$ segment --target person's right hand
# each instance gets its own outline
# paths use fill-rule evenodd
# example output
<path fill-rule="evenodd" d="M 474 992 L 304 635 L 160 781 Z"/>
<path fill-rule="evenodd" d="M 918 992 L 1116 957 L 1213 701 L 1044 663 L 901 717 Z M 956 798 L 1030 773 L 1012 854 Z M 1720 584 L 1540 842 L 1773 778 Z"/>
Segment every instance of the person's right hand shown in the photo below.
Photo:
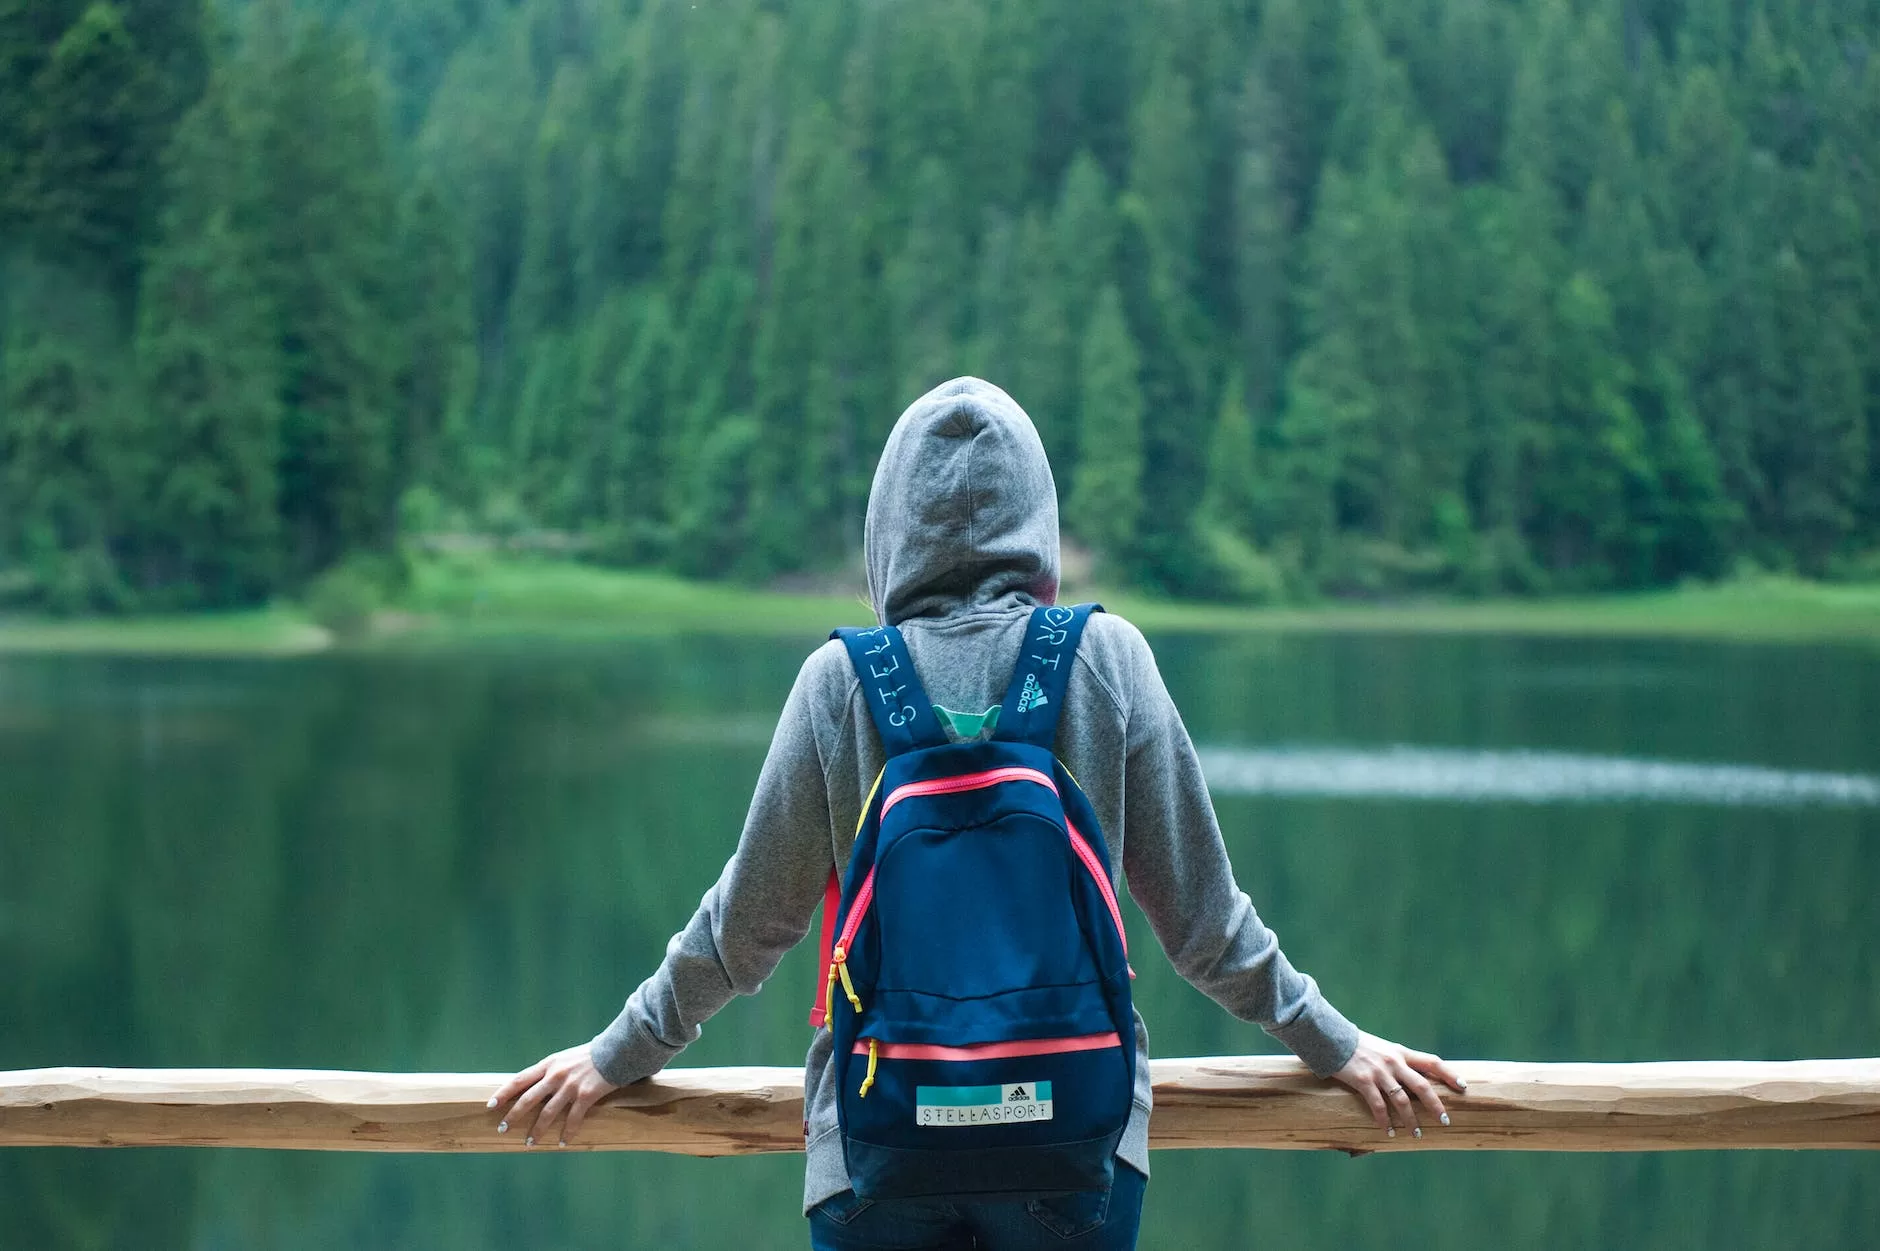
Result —
<path fill-rule="evenodd" d="M 1379 1128 L 1394 1138 L 1398 1124 L 1412 1128 L 1417 1138 L 1423 1136 L 1415 1108 L 1418 1100 L 1445 1126 L 1450 1120 L 1431 1078 L 1438 1078 L 1460 1093 L 1467 1090 L 1467 1084 L 1440 1056 L 1410 1049 L 1360 1030 L 1358 1046 L 1344 1067 L 1331 1077 L 1358 1093 L 1369 1107 Z"/>

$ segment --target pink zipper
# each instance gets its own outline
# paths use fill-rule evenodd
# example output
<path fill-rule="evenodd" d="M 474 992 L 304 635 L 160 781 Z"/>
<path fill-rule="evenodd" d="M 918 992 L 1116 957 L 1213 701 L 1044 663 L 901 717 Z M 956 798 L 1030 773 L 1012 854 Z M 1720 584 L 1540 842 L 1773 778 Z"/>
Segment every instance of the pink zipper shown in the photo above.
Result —
<path fill-rule="evenodd" d="M 1110 882 L 1092 848 L 1067 818 L 1066 825 L 1072 847 L 1095 881 L 1111 913 L 1127 960 L 1127 937 L 1119 905 Z M 1132 968 L 1129 973 L 1133 977 L 1134 973 Z"/>
<path fill-rule="evenodd" d="M 988 787 L 1009 781 L 1029 781 L 1043 785 L 1057 793 L 1054 781 L 1047 775 L 1037 770 L 1023 767 L 1005 767 L 980 772 L 905 784 L 895 789 L 884 801 L 881 812 L 884 819 L 888 811 L 902 799 L 928 795 L 953 793 Z"/>
<path fill-rule="evenodd" d="M 1028 781 L 1043 785 L 1057 793 L 1054 780 L 1038 770 L 1022 767 L 1005 767 L 976 773 L 905 784 L 891 792 L 882 805 L 882 818 L 901 799 L 928 795 L 954 793 L 993 786 L 1007 781 Z M 1065 825 L 1072 848 L 1095 882 L 1111 914 L 1127 961 L 1127 935 L 1113 887 L 1091 847 L 1067 817 Z M 858 891 L 856 901 L 835 946 L 846 954 L 872 901 L 876 868 L 872 866 Z"/>
<path fill-rule="evenodd" d="M 856 934 L 872 901 L 877 866 L 872 866 L 858 890 L 855 905 L 846 921 L 834 947 L 846 953 Z"/>
<path fill-rule="evenodd" d="M 1069 1037 L 974 1044 L 965 1046 L 875 1042 L 878 1057 L 886 1059 L 967 1061 L 1073 1053 L 1122 1046 L 1119 1034 L 1112 1032 Z M 854 1045 L 853 1054 L 869 1055 L 871 1039 L 861 1039 Z"/>

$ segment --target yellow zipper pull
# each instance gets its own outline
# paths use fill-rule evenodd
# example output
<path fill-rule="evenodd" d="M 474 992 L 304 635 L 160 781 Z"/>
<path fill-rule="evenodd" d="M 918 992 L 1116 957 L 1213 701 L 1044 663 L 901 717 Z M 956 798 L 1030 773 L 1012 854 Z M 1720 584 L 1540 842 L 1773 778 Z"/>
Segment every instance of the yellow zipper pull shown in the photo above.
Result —
<path fill-rule="evenodd" d="M 826 991 L 825 1022 L 833 1026 L 835 988 L 837 981 L 837 967 L 832 962 L 828 975 Z"/>
<path fill-rule="evenodd" d="M 842 946 L 835 946 L 832 955 L 832 973 L 839 975 L 844 992 L 855 1012 L 859 1014 L 863 1011 L 863 1006 L 854 988 L 846 967 L 846 951 Z M 833 1004 L 833 992 L 829 1003 Z"/>
<path fill-rule="evenodd" d="M 878 1056 L 876 1039 L 870 1038 L 869 1043 L 869 1056 L 866 1074 L 860 1088 L 859 1097 L 865 1097 L 875 1080 Z"/>

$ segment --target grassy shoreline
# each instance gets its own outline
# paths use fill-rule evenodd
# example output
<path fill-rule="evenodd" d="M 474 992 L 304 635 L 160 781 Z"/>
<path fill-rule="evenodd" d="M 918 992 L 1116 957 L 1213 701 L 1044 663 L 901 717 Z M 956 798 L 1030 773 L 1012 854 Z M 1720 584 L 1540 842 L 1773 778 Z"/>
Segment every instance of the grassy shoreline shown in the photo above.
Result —
<path fill-rule="evenodd" d="M 1772 642 L 1842 642 L 1880 644 L 1880 584 L 1824 584 L 1770 577 L 1641 593 L 1564 598 L 1424 601 L 1261 608 L 1155 600 L 1129 593 L 1077 588 L 1077 598 L 1096 598 L 1150 632 L 1376 632 L 1680 638 Z M 428 559 L 418 563 L 410 589 L 379 620 L 373 637 L 351 646 L 419 647 L 514 637 L 606 638 L 694 632 L 815 637 L 836 624 L 866 622 L 871 614 L 858 595 L 751 590 L 643 572 L 606 570 L 565 561 L 484 558 L 476 560 Z M 0 652 L 205 656 L 294 656 L 334 647 L 334 636 L 292 605 L 234 613 L 63 620 L 0 616 Z"/>

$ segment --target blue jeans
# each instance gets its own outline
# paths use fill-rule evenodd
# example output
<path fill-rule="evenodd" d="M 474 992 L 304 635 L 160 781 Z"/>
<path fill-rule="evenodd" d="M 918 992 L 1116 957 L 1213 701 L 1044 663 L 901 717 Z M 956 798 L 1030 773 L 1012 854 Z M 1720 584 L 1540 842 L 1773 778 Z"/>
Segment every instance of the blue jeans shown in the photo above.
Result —
<path fill-rule="evenodd" d="M 1116 1161 L 1111 1189 L 1030 1201 L 970 1202 L 943 1203 L 918 1200 L 871 1201 L 859 1198 L 847 1190 L 817 1205 L 809 1214 L 813 1251 L 1038 1251 L 1045 1248 L 1073 1248 L 1077 1251 L 1134 1251 L 1147 1178 L 1120 1160 Z"/>

